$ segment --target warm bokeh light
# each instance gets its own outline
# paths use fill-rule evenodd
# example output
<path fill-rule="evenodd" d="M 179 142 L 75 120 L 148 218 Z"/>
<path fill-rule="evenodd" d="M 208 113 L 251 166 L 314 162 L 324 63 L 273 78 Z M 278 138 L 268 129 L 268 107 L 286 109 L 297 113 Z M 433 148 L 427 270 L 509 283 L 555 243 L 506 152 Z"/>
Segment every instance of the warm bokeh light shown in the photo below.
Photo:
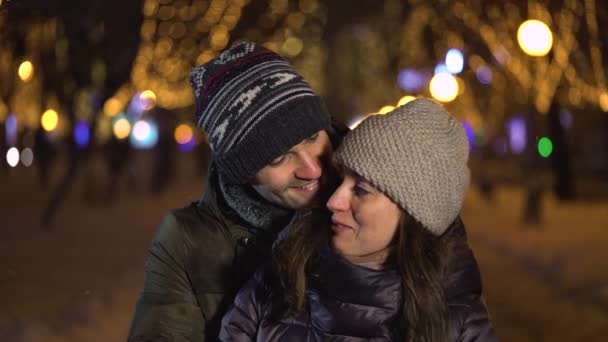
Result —
<path fill-rule="evenodd" d="M 538 20 L 527 20 L 520 25 L 517 34 L 517 39 L 521 49 L 527 54 L 531 56 L 544 56 L 551 50 L 553 43 L 553 39 L 552 32 L 546 24 Z"/>
<path fill-rule="evenodd" d="M 227 45 L 229 41 L 230 35 L 228 30 L 225 25 L 219 24 L 212 29 L 210 33 L 210 39 L 209 39 L 211 47 L 217 51 L 224 49 Z"/>
<path fill-rule="evenodd" d="M 378 111 L 378 115 L 379 114 L 383 115 L 388 113 L 392 111 L 395 107 L 393 106 L 388 105 L 383 107 Z"/>
<path fill-rule="evenodd" d="M 104 104 L 103 109 L 104 114 L 109 117 L 113 117 L 117 115 L 122 109 L 122 105 L 121 101 L 114 97 L 112 97 L 107 100 Z"/>
<path fill-rule="evenodd" d="M 608 112 L 608 93 L 602 93 L 600 96 L 599 101 L 601 109 L 605 112 Z"/>
<path fill-rule="evenodd" d="M 303 44 L 302 40 L 296 37 L 291 37 L 287 39 L 286 39 L 281 48 L 282 52 L 290 57 L 294 57 L 300 54 L 303 48 Z"/>
<path fill-rule="evenodd" d="M 48 132 L 50 132 L 56 129 L 58 125 L 59 119 L 58 114 L 55 110 L 51 109 L 47 109 L 43 114 L 41 118 L 41 124 L 44 130 Z"/>
<path fill-rule="evenodd" d="M 175 139 L 177 143 L 181 145 L 189 143 L 193 138 L 193 131 L 189 124 L 181 124 L 180 125 L 176 127 L 174 134 Z"/>
<path fill-rule="evenodd" d="M 9 166 L 14 167 L 18 164 L 20 157 L 20 155 L 18 149 L 14 147 L 11 147 L 7 152 L 6 156 L 7 164 L 8 162 Z"/>
<path fill-rule="evenodd" d="M 454 76 L 448 73 L 439 73 L 434 76 L 431 80 L 429 85 L 429 89 L 433 98 L 439 101 L 444 102 L 448 102 L 452 101 L 457 97 L 459 90 L 458 82 Z"/>
<path fill-rule="evenodd" d="M 121 117 L 114 122 L 113 127 L 113 133 L 115 137 L 121 140 L 126 139 L 129 135 L 131 131 L 131 125 L 129 121 L 126 117 Z"/>
<path fill-rule="evenodd" d="M 21 158 L 20 156 L 21 162 L 24 166 L 28 167 L 32 165 L 34 156 L 33 153 L 32 149 L 28 148 L 25 148 L 21 153 Z"/>
<path fill-rule="evenodd" d="M 0 98 L 0 123 L 4 122 L 8 114 L 8 108 L 4 102 Z"/>
<path fill-rule="evenodd" d="M 18 74 L 21 80 L 25 82 L 30 81 L 33 77 L 34 72 L 34 68 L 33 64 L 29 61 L 25 61 L 20 64 L 20 65 L 18 69 Z"/>
<path fill-rule="evenodd" d="M 409 95 L 405 95 L 407 96 L 403 96 L 399 101 L 397 105 L 397 107 L 404 105 L 415 99 L 416 99 L 416 97 Z"/>
<path fill-rule="evenodd" d="M 553 150 L 553 144 L 551 140 L 547 137 L 542 137 L 538 142 L 538 152 L 543 158 L 547 158 L 548 157 L 552 154 Z"/>
<path fill-rule="evenodd" d="M 157 102 L 157 97 L 155 93 L 153 91 L 149 90 L 144 90 L 139 96 L 140 102 L 141 100 L 142 108 L 145 110 L 149 110 L 155 107 L 155 106 Z"/>

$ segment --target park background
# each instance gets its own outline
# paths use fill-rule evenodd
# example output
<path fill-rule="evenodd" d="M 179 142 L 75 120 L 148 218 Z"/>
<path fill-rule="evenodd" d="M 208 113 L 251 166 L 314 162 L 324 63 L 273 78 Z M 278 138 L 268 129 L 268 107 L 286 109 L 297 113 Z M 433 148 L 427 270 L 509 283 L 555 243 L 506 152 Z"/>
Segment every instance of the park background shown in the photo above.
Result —
<path fill-rule="evenodd" d="M 194 124 L 193 96 L 187 79 L 190 69 L 217 56 L 221 50 L 244 38 L 264 45 L 287 58 L 325 101 L 334 118 L 353 127 L 367 115 L 380 115 L 418 95 L 436 98 L 465 126 L 471 147 L 472 182 L 462 213 L 483 277 L 485 298 L 501 341 L 605 341 L 608 337 L 608 73 L 608 5 L 603 1 L 359 0 L 182 0 L 84 1 L 0 0 L 0 257 L 0 341 L 124 341 L 142 283 L 146 249 L 164 212 L 197 200 L 204 190 L 209 150 L 204 137 Z"/>

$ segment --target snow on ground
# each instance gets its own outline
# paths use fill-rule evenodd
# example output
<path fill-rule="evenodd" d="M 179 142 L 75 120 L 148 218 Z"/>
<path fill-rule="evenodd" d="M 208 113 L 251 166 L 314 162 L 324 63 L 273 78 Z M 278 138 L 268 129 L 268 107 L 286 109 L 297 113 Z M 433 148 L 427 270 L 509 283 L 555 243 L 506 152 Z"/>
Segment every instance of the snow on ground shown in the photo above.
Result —
<path fill-rule="evenodd" d="M 120 341 L 125 339 L 136 299 L 143 280 L 143 264 L 146 248 L 162 215 L 170 208 L 180 206 L 198 198 L 202 189 L 202 181 L 193 177 L 180 177 L 164 194 L 153 196 L 141 190 L 124 193 L 114 203 L 89 205 L 82 200 L 82 192 L 78 183 L 59 213 L 50 231 L 43 231 L 37 221 L 47 195 L 37 190 L 30 170 L 18 175 L 0 176 L 0 214 L 2 239 L 0 245 L 0 341 L 20 342 L 25 341 Z M 475 189 L 469 192 L 463 213 L 470 240 L 482 269 L 485 297 L 502 341 L 604 341 L 608 336 L 608 201 L 561 203 L 549 195 L 544 198 L 543 225 L 538 227 L 521 224 L 523 190 L 511 187 L 497 189 L 493 202 L 485 202 Z"/>
<path fill-rule="evenodd" d="M 587 202 L 561 203 L 549 194 L 543 199 L 543 225 L 535 226 L 521 224 L 523 190 L 515 188 L 501 188 L 491 204 L 483 200 L 476 191 L 470 191 L 463 214 L 469 233 L 469 237 L 483 274 L 485 297 L 501 341 L 605 341 L 608 337 L 608 241 L 608 201 L 591 203 Z"/>

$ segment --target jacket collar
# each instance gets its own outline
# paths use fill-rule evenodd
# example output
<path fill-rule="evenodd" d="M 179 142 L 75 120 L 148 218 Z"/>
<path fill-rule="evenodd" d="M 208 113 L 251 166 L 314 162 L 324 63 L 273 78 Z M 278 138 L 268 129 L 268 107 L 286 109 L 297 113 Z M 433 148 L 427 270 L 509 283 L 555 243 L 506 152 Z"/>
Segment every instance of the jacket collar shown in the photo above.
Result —
<path fill-rule="evenodd" d="M 310 276 L 314 286 L 328 297 L 343 302 L 385 308 L 390 311 L 397 311 L 401 305 L 401 284 L 400 277 L 395 269 L 389 268 L 378 270 L 368 268 L 350 263 L 342 256 L 328 247 L 314 262 Z"/>

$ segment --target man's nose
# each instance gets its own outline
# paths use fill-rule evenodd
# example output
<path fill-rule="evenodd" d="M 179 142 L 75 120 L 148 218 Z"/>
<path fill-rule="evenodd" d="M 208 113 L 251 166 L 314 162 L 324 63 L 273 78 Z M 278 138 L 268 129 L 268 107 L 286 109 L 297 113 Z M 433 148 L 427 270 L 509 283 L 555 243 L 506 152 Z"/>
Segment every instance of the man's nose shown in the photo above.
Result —
<path fill-rule="evenodd" d="M 323 170 L 322 164 L 319 158 L 308 153 L 299 153 L 299 164 L 297 169 L 295 173 L 296 177 L 300 179 L 312 180 L 320 178 L 322 174 Z"/>

